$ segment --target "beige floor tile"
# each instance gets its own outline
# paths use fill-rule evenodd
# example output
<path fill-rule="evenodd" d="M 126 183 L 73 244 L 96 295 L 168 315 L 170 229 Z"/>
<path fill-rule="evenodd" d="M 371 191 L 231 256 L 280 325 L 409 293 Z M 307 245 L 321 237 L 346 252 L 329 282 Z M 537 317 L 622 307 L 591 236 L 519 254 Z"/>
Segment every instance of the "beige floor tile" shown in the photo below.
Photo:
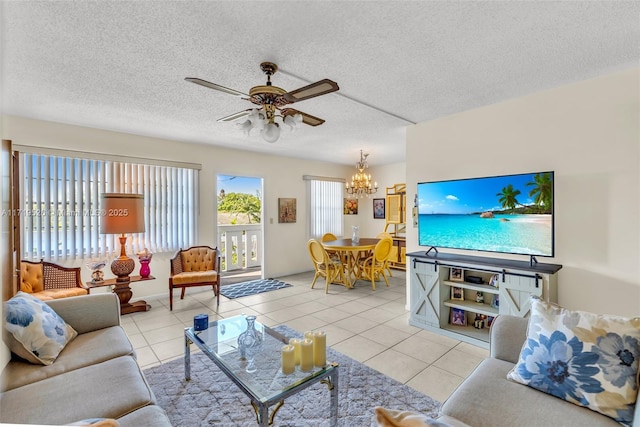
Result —
<path fill-rule="evenodd" d="M 358 335 L 356 335 L 333 346 L 335 350 L 344 354 L 360 362 L 363 362 L 386 350 L 386 347 L 380 344 L 365 338 Z"/>
<path fill-rule="evenodd" d="M 251 308 L 262 314 L 266 314 L 287 308 L 286 304 L 279 302 L 279 299 L 274 301 L 269 301 L 252 305 L 250 305 Z"/>
<path fill-rule="evenodd" d="M 407 333 L 414 334 L 418 333 L 423 329 L 412 326 L 408 323 L 408 314 L 389 320 L 383 324 L 394 328 Z"/>
<path fill-rule="evenodd" d="M 432 364 L 432 365 L 461 377 L 467 377 L 477 366 L 484 358 L 476 356 L 454 349 L 448 352 Z"/>
<path fill-rule="evenodd" d="M 156 355 L 159 360 L 162 361 L 179 356 L 184 354 L 184 336 L 176 338 L 158 343 L 158 344 L 151 345 L 151 348 Z"/>
<path fill-rule="evenodd" d="M 484 348 L 478 347 L 474 345 L 464 342 L 460 342 L 455 348 L 455 349 L 472 355 L 477 357 L 484 358 L 482 359 L 489 357 L 489 350 Z"/>
<path fill-rule="evenodd" d="M 184 323 L 172 314 L 161 317 L 157 317 L 150 319 L 144 318 L 146 319 L 136 318 L 135 320 L 137 325 L 141 332 L 146 332 L 151 330 L 173 325 L 181 325 Z"/>
<path fill-rule="evenodd" d="M 144 333 L 144 335 L 148 343 L 151 345 L 170 340 L 175 338 L 184 337 L 184 332 L 185 326 L 182 324 L 178 324 L 151 330 Z"/>
<path fill-rule="evenodd" d="M 406 383 L 409 386 L 437 400 L 442 403 L 449 397 L 462 382 L 463 378 L 450 373 L 434 366 L 430 366 L 421 372 Z"/>
<path fill-rule="evenodd" d="M 290 320 L 301 317 L 306 314 L 301 311 L 295 308 L 285 308 L 275 311 L 268 313 L 268 316 L 272 319 L 280 323 L 285 323 Z"/>
<path fill-rule="evenodd" d="M 144 368 L 159 364 L 160 360 L 149 346 L 147 346 L 137 349 L 136 350 L 136 359 L 140 367 L 144 369 Z"/>
<path fill-rule="evenodd" d="M 392 348 L 404 354 L 414 357 L 427 363 L 433 363 L 449 351 L 451 351 L 449 347 L 420 338 L 416 334 L 408 338 L 394 346 Z"/>
<path fill-rule="evenodd" d="M 403 332 L 386 325 L 378 325 L 368 330 L 361 332 L 360 335 L 385 346 L 389 348 L 395 345 L 411 336 L 409 333 Z"/>
<path fill-rule="evenodd" d="M 389 349 L 373 357 L 365 362 L 366 365 L 400 382 L 405 383 L 429 366 L 424 362 L 391 349 Z"/>
<path fill-rule="evenodd" d="M 227 318 L 239 315 L 254 315 L 259 316 L 262 314 L 248 307 L 244 306 L 240 308 L 220 313 L 220 314 L 223 318 Z"/>
<path fill-rule="evenodd" d="M 327 325 L 326 321 L 317 318 L 312 315 L 307 315 L 295 319 L 287 320 L 286 325 L 292 328 L 301 333 L 304 333 L 305 331 L 316 330 L 322 328 Z"/>
<path fill-rule="evenodd" d="M 329 324 L 322 327 L 321 329 L 325 331 L 327 335 L 327 345 L 331 347 L 338 343 L 343 341 L 355 335 L 355 333 L 339 327 L 333 324 Z"/>
<path fill-rule="evenodd" d="M 137 334 L 139 334 L 142 332 L 135 322 L 131 321 L 126 323 L 121 323 L 121 325 L 124 330 L 129 336 Z"/>
<path fill-rule="evenodd" d="M 326 305 L 320 302 L 316 301 L 309 301 L 296 306 L 295 308 L 300 311 L 307 314 L 311 314 L 325 309 L 328 307 Z"/>
<path fill-rule="evenodd" d="M 343 319 L 350 317 L 352 315 L 349 313 L 347 313 L 337 308 L 327 308 L 321 311 L 313 313 L 313 316 L 322 320 L 328 323 L 334 323 Z"/>
<path fill-rule="evenodd" d="M 399 315 L 386 310 L 381 309 L 376 307 L 360 313 L 357 316 L 365 318 L 378 322 L 376 323 L 383 323 L 392 319 L 399 316 Z"/>
<path fill-rule="evenodd" d="M 452 338 L 429 331 L 425 330 L 420 330 L 420 332 L 416 335 L 420 338 L 426 339 L 444 346 L 451 348 L 453 348 L 460 343 L 460 341 Z"/>
<path fill-rule="evenodd" d="M 371 309 L 371 306 L 366 304 L 360 303 L 357 299 L 335 306 L 339 309 L 347 313 L 353 314 L 357 314 L 367 310 Z"/>
<path fill-rule="evenodd" d="M 209 310 L 204 307 L 200 307 L 202 308 L 193 309 L 182 311 L 175 311 L 174 309 L 173 315 L 177 318 L 184 323 L 193 323 L 193 319 L 195 315 L 202 314 L 207 314 L 209 317 L 209 321 L 214 321 L 221 317 L 213 311 Z"/>
<path fill-rule="evenodd" d="M 234 300 L 230 300 L 232 301 L 221 302 L 220 307 L 215 311 L 218 313 L 224 313 L 233 310 L 241 309 L 245 307 L 244 305 Z"/>
<path fill-rule="evenodd" d="M 349 317 L 333 323 L 334 325 L 352 332 L 356 334 L 363 332 L 372 328 L 379 324 L 375 321 L 355 315 L 356 316 Z"/>
<path fill-rule="evenodd" d="M 389 311 L 394 314 L 398 315 L 402 315 L 403 314 L 408 313 L 408 311 L 405 307 L 405 303 L 400 301 L 391 301 L 387 303 L 380 306 L 378 307 L 384 310 Z"/>
<path fill-rule="evenodd" d="M 148 346 L 149 344 L 146 340 L 144 335 L 140 333 L 136 334 L 130 335 L 128 335 L 128 337 L 132 344 L 134 349 L 137 349 L 142 348 Z"/>

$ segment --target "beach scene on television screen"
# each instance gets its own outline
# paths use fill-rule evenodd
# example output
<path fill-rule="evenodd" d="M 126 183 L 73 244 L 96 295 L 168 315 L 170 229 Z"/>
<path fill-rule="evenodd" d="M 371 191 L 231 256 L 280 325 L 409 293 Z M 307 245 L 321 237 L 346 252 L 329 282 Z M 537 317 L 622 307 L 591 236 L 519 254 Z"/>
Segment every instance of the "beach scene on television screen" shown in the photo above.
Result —
<path fill-rule="evenodd" d="M 529 255 L 553 256 L 553 172 L 538 173 L 422 183 L 418 184 L 418 211 L 419 245 L 425 246 L 498 252 Z"/>

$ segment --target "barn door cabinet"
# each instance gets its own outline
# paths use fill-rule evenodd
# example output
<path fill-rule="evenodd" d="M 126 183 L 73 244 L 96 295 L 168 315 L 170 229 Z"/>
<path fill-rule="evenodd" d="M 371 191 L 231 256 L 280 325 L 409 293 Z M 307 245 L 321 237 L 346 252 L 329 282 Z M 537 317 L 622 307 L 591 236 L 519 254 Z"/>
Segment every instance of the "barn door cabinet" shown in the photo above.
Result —
<path fill-rule="evenodd" d="M 524 318 L 530 311 L 529 296 L 536 295 L 547 301 L 557 302 L 557 273 L 563 267 L 557 264 L 533 263 L 526 261 L 439 253 L 429 254 L 422 252 L 408 253 L 410 321 L 411 325 L 483 347 L 488 349 L 489 339 L 489 326 L 497 314 L 508 314 Z"/>

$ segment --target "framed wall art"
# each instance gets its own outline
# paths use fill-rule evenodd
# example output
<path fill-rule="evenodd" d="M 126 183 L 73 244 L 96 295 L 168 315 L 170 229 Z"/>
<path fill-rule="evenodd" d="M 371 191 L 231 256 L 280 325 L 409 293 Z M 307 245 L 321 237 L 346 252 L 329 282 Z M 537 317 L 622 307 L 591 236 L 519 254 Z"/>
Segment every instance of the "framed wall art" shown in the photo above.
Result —
<path fill-rule="evenodd" d="M 278 223 L 295 223 L 297 218 L 296 198 L 278 198 Z"/>
<path fill-rule="evenodd" d="M 377 199 L 373 199 L 373 218 L 376 219 L 384 219 L 385 217 L 385 199 L 383 198 L 379 198 Z"/>
<path fill-rule="evenodd" d="M 357 215 L 358 213 L 358 199 L 351 199 L 345 198 L 344 201 L 344 214 L 347 215 Z"/>

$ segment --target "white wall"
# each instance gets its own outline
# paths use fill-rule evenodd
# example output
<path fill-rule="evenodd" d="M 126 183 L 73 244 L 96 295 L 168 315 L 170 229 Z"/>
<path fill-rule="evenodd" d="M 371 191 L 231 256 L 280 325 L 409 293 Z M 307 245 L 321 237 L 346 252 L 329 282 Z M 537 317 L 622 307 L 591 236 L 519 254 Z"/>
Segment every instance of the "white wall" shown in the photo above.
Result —
<path fill-rule="evenodd" d="M 410 127 L 407 133 L 407 168 L 408 199 L 413 200 L 417 182 L 551 170 L 555 171 L 555 257 L 538 261 L 564 264 L 558 276 L 559 303 L 573 309 L 632 316 L 640 315 L 640 90 L 639 85 L 640 69 L 634 69 L 558 88 Z M 417 246 L 417 230 L 408 226 L 407 244 L 410 251 L 422 249 Z"/>
<path fill-rule="evenodd" d="M 312 266 L 306 249 L 307 231 L 306 187 L 302 178 L 304 174 L 331 177 L 348 177 L 355 171 L 354 167 L 323 162 L 302 160 L 210 146 L 193 144 L 55 123 L 10 116 L 3 116 L 2 138 L 13 140 L 14 144 L 37 146 L 80 151 L 122 155 L 203 164 L 200 176 L 200 204 L 198 244 L 217 245 L 215 201 L 217 174 L 221 174 L 260 177 L 264 180 L 264 277 L 275 277 L 311 270 Z M 155 281 L 133 284 L 134 299 L 154 295 L 167 295 L 170 254 L 154 254 L 151 264 L 152 275 L 156 277 Z M 279 224 L 277 220 L 277 200 L 281 197 L 297 197 L 298 214 L 296 224 Z M 365 215 L 345 216 L 345 229 L 351 230 L 351 224 L 358 225 Z M 89 271 L 79 260 L 66 265 L 83 265 L 82 276 L 85 281 L 90 280 Z"/>

